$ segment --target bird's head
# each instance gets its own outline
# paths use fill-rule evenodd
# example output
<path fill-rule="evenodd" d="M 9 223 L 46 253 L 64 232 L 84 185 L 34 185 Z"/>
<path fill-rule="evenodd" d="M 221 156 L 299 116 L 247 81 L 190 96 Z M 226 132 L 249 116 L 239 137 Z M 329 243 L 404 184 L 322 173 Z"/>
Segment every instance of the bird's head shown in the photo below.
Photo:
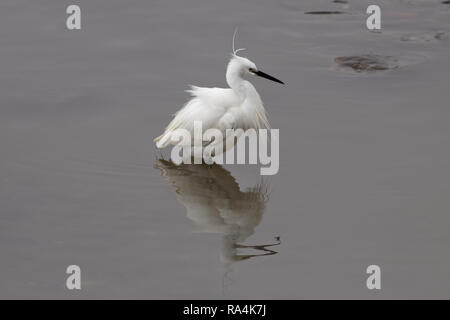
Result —
<path fill-rule="evenodd" d="M 244 77 L 248 75 L 254 75 L 262 77 L 279 83 L 284 84 L 285 83 L 278 79 L 259 70 L 256 66 L 254 62 L 245 57 L 237 56 L 235 51 L 232 56 L 228 65 L 228 70 L 239 75 L 240 77 Z"/>
<path fill-rule="evenodd" d="M 240 51 L 245 50 L 245 48 L 242 48 L 235 50 L 234 46 L 234 42 L 237 30 L 236 28 L 233 37 L 232 49 L 233 51 L 232 56 L 228 65 L 227 72 L 231 74 L 237 75 L 242 78 L 248 75 L 254 75 L 262 77 L 279 83 L 283 84 L 285 83 L 278 79 L 263 72 L 256 67 L 255 63 L 247 58 L 236 55 Z"/>

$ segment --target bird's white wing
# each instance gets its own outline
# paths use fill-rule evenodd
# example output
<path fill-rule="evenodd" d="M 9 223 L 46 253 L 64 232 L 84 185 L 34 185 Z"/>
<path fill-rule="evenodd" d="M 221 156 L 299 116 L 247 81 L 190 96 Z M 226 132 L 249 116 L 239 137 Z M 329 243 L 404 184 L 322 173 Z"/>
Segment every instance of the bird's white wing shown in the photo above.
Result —
<path fill-rule="evenodd" d="M 169 124 L 162 135 L 153 140 L 158 148 L 163 148 L 172 143 L 171 136 L 174 131 L 180 128 L 188 130 L 193 137 L 193 129 L 194 121 L 201 121 L 203 131 L 212 128 L 216 128 L 220 130 L 225 130 L 222 119 L 226 115 L 228 110 L 239 105 L 240 101 L 232 89 L 214 88 L 208 88 L 192 86 L 190 90 L 186 90 L 193 96 L 191 100 L 187 102 L 185 106 L 176 113 L 174 118 Z M 234 121 L 226 117 L 228 122 Z"/>

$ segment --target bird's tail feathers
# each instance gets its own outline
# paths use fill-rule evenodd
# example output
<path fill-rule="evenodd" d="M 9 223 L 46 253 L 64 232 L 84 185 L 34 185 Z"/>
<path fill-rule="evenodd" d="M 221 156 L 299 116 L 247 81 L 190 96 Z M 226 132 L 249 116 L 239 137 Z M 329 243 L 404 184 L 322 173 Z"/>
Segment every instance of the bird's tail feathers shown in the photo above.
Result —
<path fill-rule="evenodd" d="M 170 132 L 166 132 L 161 135 L 157 137 L 153 140 L 156 145 L 156 147 L 160 149 L 165 147 L 170 144 Z"/>

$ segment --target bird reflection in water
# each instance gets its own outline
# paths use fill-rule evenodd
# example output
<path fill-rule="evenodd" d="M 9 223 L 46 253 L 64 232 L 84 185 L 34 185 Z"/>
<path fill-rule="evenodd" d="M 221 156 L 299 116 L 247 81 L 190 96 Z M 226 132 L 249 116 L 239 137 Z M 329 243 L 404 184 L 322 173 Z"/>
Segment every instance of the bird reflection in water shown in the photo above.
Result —
<path fill-rule="evenodd" d="M 241 244 L 254 233 L 254 229 L 261 221 L 268 197 L 267 183 L 258 184 L 246 191 L 242 191 L 231 173 L 218 164 L 209 165 L 203 164 L 186 164 L 176 165 L 170 161 L 159 159 L 155 164 L 155 168 L 159 169 L 167 180 L 168 184 L 174 187 L 177 199 L 186 209 L 188 218 L 193 221 L 198 232 L 222 234 L 222 246 L 220 252 L 220 258 L 227 272 L 231 270 L 231 265 L 235 262 L 257 257 L 277 254 L 271 248 L 281 243 L 279 237 L 275 237 L 275 243 L 260 245 L 247 245 Z M 238 249 L 245 250 L 250 249 L 258 251 L 252 254 L 239 254 Z"/>

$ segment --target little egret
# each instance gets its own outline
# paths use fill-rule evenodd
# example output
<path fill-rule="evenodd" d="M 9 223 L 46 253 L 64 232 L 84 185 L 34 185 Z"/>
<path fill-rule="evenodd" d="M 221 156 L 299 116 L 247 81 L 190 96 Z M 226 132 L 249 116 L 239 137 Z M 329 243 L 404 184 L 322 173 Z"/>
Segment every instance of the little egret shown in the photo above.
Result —
<path fill-rule="evenodd" d="M 240 129 L 244 130 L 251 129 L 270 129 L 270 127 L 262 101 L 254 86 L 245 78 L 251 75 L 255 75 L 283 84 L 283 82 L 259 70 L 253 62 L 246 58 L 237 55 L 237 52 L 244 49 L 235 50 L 234 45 L 235 31 L 232 44 L 233 53 L 227 67 L 226 76 L 226 81 L 230 88 L 212 88 L 192 86 L 188 92 L 192 95 L 192 99 L 186 103 L 184 107 L 177 112 L 174 117 L 165 130 L 162 135 L 154 139 L 157 148 L 163 148 L 171 144 L 177 144 L 179 141 L 173 141 L 172 135 L 176 129 L 185 129 L 193 135 L 194 121 L 200 121 L 202 125 L 202 130 L 205 131 L 212 128 L 220 130 L 225 138 L 227 129 Z M 202 145 L 208 145 L 212 141 L 204 141 Z"/>

